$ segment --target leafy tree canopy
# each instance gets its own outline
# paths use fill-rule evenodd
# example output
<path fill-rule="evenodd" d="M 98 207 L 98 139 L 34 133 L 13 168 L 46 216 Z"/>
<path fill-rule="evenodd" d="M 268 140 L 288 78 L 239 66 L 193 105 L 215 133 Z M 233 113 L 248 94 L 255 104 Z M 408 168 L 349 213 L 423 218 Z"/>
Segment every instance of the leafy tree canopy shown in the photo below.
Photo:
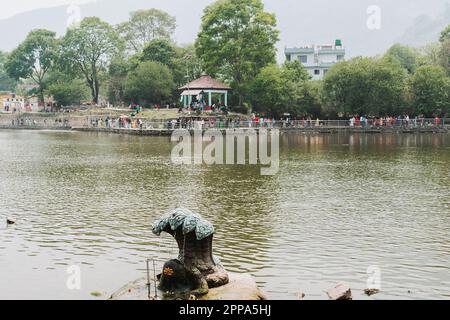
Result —
<path fill-rule="evenodd" d="M 120 52 L 123 47 L 118 35 L 110 25 L 96 17 L 90 17 L 84 19 L 78 28 L 70 28 L 62 40 L 60 51 L 61 56 L 60 63 L 61 70 L 68 70 L 77 75 L 81 74 L 84 78 L 91 91 L 92 98 L 95 103 L 98 103 L 102 75 L 106 70 L 112 58 Z"/>
<path fill-rule="evenodd" d="M 245 92 L 245 86 L 254 79 L 261 69 L 270 64 L 275 63 L 275 56 L 276 52 L 275 45 L 278 40 L 279 32 L 276 28 L 276 19 L 274 15 L 264 11 L 264 6 L 261 0 L 219 0 L 206 8 L 203 15 L 201 29 L 196 42 L 196 50 L 199 57 L 203 62 L 203 66 L 206 72 L 213 76 L 219 76 L 225 80 L 229 81 L 240 96 L 240 104 L 242 104 Z"/>
<path fill-rule="evenodd" d="M 148 10 L 140 10 L 131 13 L 129 21 L 123 23 L 118 26 L 118 31 L 125 40 L 129 50 L 135 53 L 142 51 L 147 43 L 153 40 L 160 39 L 170 40 L 176 27 L 176 18 L 163 11 L 155 9 L 150 9 Z"/>
<path fill-rule="evenodd" d="M 40 101 L 43 102 L 44 98 L 43 94 L 44 90 L 44 80 L 47 73 L 53 66 L 56 58 L 56 33 L 54 32 L 43 29 L 37 29 L 30 32 L 22 43 L 9 55 L 5 65 L 5 70 L 10 77 L 17 80 L 30 78 L 39 86 L 38 90 Z"/>
<path fill-rule="evenodd" d="M 410 81 L 410 87 L 412 98 L 412 106 L 417 114 L 423 114 L 427 116 L 441 115 L 450 112 L 450 80 L 446 75 L 445 71 L 440 66 L 423 66 L 418 68 L 416 72 L 412 77 Z"/>
<path fill-rule="evenodd" d="M 145 105 L 152 104 L 161 104 L 170 98 L 175 87 L 172 74 L 169 68 L 159 62 L 151 61 L 141 63 L 135 70 L 130 73 L 125 83 L 125 91 L 124 95 L 127 102 Z"/>
<path fill-rule="evenodd" d="M 327 105 L 327 110 L 349 115 L 354 114 L 372 116 L 402 114 L 404 107 L 404 92 L 406 77 L 406 73 L 399 63 L 394 63 L 387 59 L 367 58 L 359 57 L 350 60 L 338 63 L 326 74 L 324 81 L 324 98 Z"/>

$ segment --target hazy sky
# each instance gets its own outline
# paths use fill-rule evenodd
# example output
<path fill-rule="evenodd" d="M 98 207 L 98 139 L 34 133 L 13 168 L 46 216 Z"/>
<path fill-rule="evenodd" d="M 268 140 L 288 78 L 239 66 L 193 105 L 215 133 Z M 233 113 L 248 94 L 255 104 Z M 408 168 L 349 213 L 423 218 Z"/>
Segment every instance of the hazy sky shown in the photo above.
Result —
<path fill-rule="evenodd" d="M 347 49 L 347 56 L 380 54 L 396 42 L 416 46 L 421 46 L 428 43 L 437 41 L 439 33 L 450 23 L 450 7 L 445 6 L 450 0 L 275 0 L 264 0 L 266 10 L 276 14 L 281 39 L 277 44 L 279 60 L 284 60 L 284 47 L 306 45 L 316 43 L 334 43 L 334 39 L 342 39 Z M 129 18 L 129 12 L 140 9 L 158 8 L 176 17 L 177 21 L 177 28 L 173 39 L 180 44 L 193 43 L 198 33 L 203 9 L 215 0 L 1 0 L 2 4 L 0 11 L 0 32 L 2 36 L 0 51 L 10 51 L 22 41 L 30 30 L 37 28 L 43 28 L 55 31 L 60 36 L 64 34 L 71 13 L 65 9 L 71 4 L 85 4 L 80 7 L 80 19 L 89 16 L 97 16 L 111 24 L 117 24 Z M 373 17 L 377 17 L 378 27 L 373 29 Z M 55 7 L 55 8 L 36 11 L 32 10 Z M 377 7 L 378 15 L 372 8 Z"/>
<path fill-rule="evenodd" d="M 0 12 L 0 19 L 6 18 L 22 12 L 36 9 L 46 7 L 58 6 L 59 5 L 79 4 L 89 2 L 94 2 L 97 0 L 12 0 L 5 4 L 3 2 Z"/>

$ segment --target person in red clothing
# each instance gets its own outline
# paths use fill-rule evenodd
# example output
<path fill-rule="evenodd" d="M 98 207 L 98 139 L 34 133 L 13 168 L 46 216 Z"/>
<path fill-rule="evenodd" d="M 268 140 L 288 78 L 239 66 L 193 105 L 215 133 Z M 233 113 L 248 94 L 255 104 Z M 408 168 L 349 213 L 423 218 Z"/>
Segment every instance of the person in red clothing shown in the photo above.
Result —
<path fill-rule="evenodd" d="M 441 121 L 438 115 L 437 117 L 436 115 L 435 119 L 434 123 L 435 121 L 435 126 L 439 126 Z"/>

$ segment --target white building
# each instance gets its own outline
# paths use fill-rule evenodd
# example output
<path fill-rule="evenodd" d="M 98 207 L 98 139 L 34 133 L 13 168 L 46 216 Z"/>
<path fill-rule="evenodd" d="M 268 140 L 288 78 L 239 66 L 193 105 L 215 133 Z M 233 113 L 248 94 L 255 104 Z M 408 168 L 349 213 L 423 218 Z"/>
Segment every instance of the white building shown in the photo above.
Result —
<path fill-rule="evenodd" d="M 305 67 L 313 80 L 322 80 L 329 69 L 336 63 L 345 59 L 345 49 L 342 45 L 341 40 L 336 40 L 334 45 L 330 44 L 328 45 L 314 45 L 302 47 L 285 48 L 285 53 L 287 61 L 300 61 Z"/>
<path fill-rule="evenodd" d="M 8 92 L 0 92 L 1 112 L 19 112 L 24 111 L 25 107 L 25 98 L 14 93 Z"/>

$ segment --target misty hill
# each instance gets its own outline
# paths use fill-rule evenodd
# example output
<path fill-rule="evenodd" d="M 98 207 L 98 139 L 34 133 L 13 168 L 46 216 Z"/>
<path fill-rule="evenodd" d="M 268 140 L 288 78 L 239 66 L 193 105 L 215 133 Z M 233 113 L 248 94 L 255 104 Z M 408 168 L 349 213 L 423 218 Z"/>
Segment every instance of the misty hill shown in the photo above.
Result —
<path fill-rule="evenodd" d="M 369 30 L 366 25 L 368 17 L 366 9 L 373 4 L 373 0 L 317 0 L 313 1 L 299 0 L 264 0 L 267 10 L 276 14 L 281 32 L 281 40 L 278 45 L 280 59 L 282 59 L 284 47 L 316 43 L 332 43 L 337 38 L 342 39 L 348 50 L 349 56 L 362 55 L 373 55 L 381 53 L 397 41 L 419 45 L 436 37 L 436 32 L 446 20 L 444 19 L 438 23 L 431 18 L 441 15 L 448 0 L 429 0 L 425 1 L 415 0 L 378 0 L 377 2 L 381 9 L 381 30 Z M 175 40 L 180 44 L 193 42 L 200 27 L 200 20 L 204 7 L 214 0 L 101 0 L 80 6 L 82 17 L 97 16 L 113 24 L 126 20 L 130 11 L 151 8 L 158 8 L 176 16 L 178 25 Z M 31 29 L 44 28 L 56 31 L 60 36 L 64 33 L 68 19 L 67 6 L 41 9 L 20 14 L 0 21 L 0 31 L 2 35 L 0 50 L 9 51 L 22 41 Z"/>
<path fill-rule="evenodd" d="M 421 15 L 416 18 L 413 23 L 398 40 L 398 42 L 406 44 L 413 46 L 419 46 L 428 43 L 435 42 L 439 38 L 440 34 L 445 27 L 450 24 L 450 4 L 447 4 L 445 10 L 439 15 L 435 18 L 431 17 L 427 15 Z"/>

